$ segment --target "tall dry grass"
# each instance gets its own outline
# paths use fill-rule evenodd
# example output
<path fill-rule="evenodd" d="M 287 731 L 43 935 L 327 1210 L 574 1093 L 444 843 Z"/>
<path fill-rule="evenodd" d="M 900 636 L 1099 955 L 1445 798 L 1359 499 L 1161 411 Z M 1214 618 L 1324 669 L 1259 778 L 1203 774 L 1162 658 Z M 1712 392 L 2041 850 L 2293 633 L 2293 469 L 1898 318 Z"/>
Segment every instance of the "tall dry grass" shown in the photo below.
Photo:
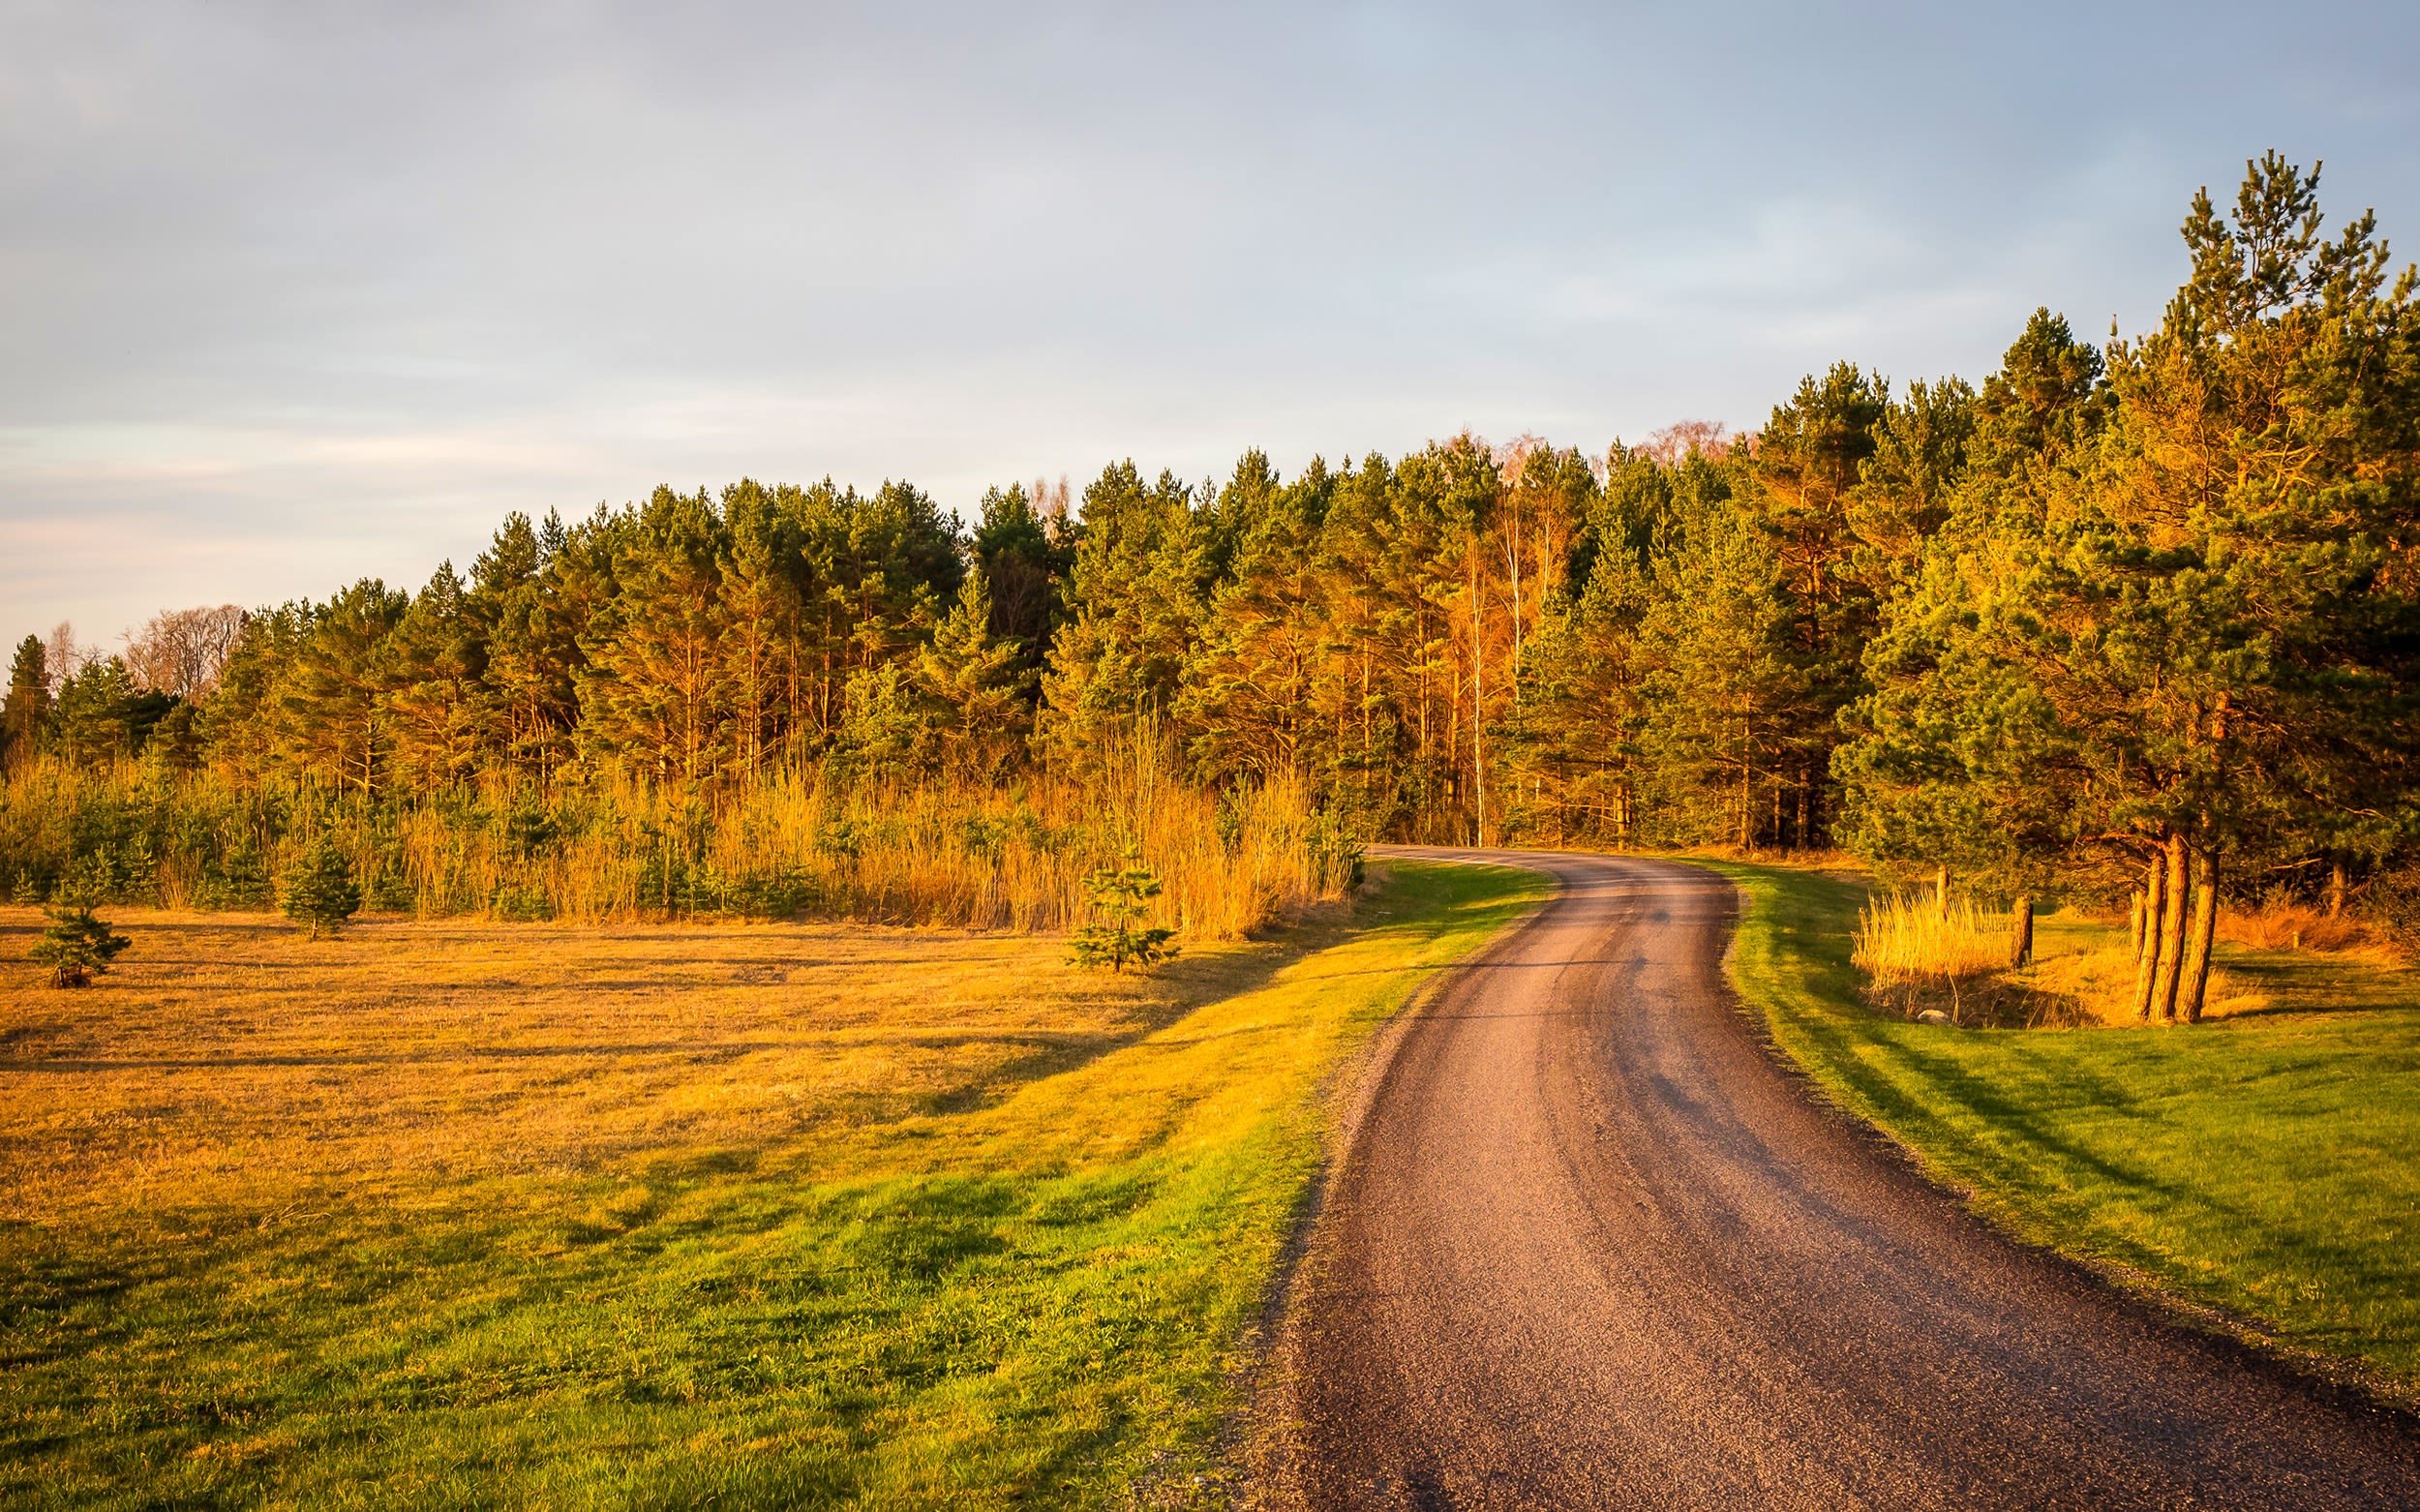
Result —
<path fill-rule="evenodd" d="M 2220 937 L 2257 950 L 2308 950 L 2341 952 L 2377 943 L 2375 932 L 2364 921 L 2345 915 L 2331 916 L 2323 909 L 2282 894 L 2270 894 L 2249 908 L 2222 907 L 2216 926 Z"/>
<path fill-rule="evenodd" d="M 297 848 L 327 832 L 352 856 L 371 909 L 428 918 L 461 916 L 600 922 L 704 915 L 819 918 L 1038 931 L 1067 929 L 1085 918 L 1084 875 L 1135 849 L 1164 881 L 1153 918 L 1195 938 L 1228 939 L 1351 887 L 1360 847 L 1290 779 L 1223 794 L 1183 783 L 1147 748 L 1087 786 L 1043 776 L 1000 787 L 868 780 L 816 767 L 692 793 L 630 782 L 589 783 L 545 795 L 500 783 L 413 801 L 343 799 L 308 790 L 237 790 L 204 774 L 169 778 L 131 766 L 95 773 L 41 763 L 0 788 L 0 888 L 21 902 L 69 893 L 176 908 L 260 908 L 272 902 L 274 880 Z"/>
<path fill-rule="evenodd" d="M 1929 893 L 1891 892 L 1871 900 L 1860 912 L 1851 959 L 1877 986 L 1938 985 L 1979 978 L 2008 966 L 2012 943 L 2007 916 L 1983 913 L 1970 898 L 1951 898 L 1945 906 Z"/>

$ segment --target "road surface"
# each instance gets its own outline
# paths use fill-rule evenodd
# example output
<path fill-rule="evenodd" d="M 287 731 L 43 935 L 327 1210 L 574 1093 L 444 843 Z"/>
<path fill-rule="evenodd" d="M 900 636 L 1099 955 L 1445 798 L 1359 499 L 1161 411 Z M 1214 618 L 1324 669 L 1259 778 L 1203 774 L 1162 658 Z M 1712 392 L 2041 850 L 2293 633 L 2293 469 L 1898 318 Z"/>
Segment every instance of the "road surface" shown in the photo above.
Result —
<path fill-rule="evenodd" d="M 1262 1490 L 1270 1502 L 1316 1507 L 2420 1507 L 2420 1440 L 2410 1424 L 2162 1318 L 2076 1269 L 1999 1237 L 1847 1121 L 1819 1109 L 1760 1044 L 1719 968 L 1737 902 L 1727 881 L 1675 862 L 1562 855 L 1429 851 L 1405 855 L 1504 862 L 1553 872 L 1557 897 L 1445 983 L 1381 1051 L 1289 1291 L 1276 1354 Z"/>

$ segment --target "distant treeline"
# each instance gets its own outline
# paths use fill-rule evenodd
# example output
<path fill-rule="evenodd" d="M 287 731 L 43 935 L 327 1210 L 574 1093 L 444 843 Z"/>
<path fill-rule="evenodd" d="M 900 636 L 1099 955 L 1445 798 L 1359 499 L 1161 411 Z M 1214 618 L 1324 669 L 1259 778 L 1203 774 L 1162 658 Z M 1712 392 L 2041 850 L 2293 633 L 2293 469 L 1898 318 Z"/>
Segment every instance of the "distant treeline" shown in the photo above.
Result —
<path fill-rule="evenodd" d="M 20 647 L 5 722 L 15 763 L 45 750 L 61 762 L 375 804 L 429 803 L 474 789 L 550 795 L 617 783 L 699 795 L 800 776 L 968 789 L 1095 779 L 1104 761 L 1152 741 L 1195 786 L 1216 792 L 1292 783 L 1336 832 L 1411 840 L 1849 848 L 1893 869 L 1945 867 L 2004 893 L 2149 892 L 2153 933 L 2187 959 L 2215 889 L 2282 880 L 2346 889 L 2397 858 L 2411 832 L 2420 361 L 2411 273 L 2393 279 L 2370 216 L 2323 234 L 2315 180 L 2273 156 L 2252 167 L 2230 219 L 2198 196 L 2184 228 L 2192 273 L 2155 332 L 2097 348 L 2039 311 L 1986 379 L 1892 384 L 1847 362 L 1806 379 L 1751 438 L 1687 425 L 1596 458 L 1527 438 L 1494 448 L 1469 436 L 1282 477 L 1255 449 L 1217 485 L 1110 465 L 1072 501 L 1064 485 L 994 489 L 966 531 L 917 489 L 733 485 L 563 521 L 512 516 L 465 574 L 447 565 L 415 594 L 372 582 L 248 617 L 223 660 L 173 688 L 115 659 L 58 675 L 35 638 Z"/>

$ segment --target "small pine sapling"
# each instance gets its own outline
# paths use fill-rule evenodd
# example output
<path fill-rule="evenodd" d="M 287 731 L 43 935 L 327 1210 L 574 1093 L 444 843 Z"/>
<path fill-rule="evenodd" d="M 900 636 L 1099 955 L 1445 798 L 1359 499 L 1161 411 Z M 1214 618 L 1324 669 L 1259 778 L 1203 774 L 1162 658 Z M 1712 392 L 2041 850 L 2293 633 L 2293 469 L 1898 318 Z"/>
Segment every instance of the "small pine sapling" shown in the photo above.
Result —
<path fill-rule="evenodd" d="M 1130 961 L 1141 970 L 1176 954 L 1176 948 L 1166 943 L 1174 931 L 1168 927 L 1143 925 L 1150 899 L 1162 892 L 1159 875 L 1142 865 L 1138 851 L 1130 847 L 1122 866 L 1099 869 L 1088 875 L 1085 884 L 1096 920 L 1078 932 L 1072 943 L 1072 959 L 1085 969 L 1105 965 L 1120 973 Z"/>
<path fill-rule="evenodd" d="M 30 952 L 32 959 L 52 967 L 54 987 L 75 988 L 90 986 L 93 978 L 109 970 L 109 963 L 132 944 L 128 937 L 113 932 L 110 924 L 97 918 L 87 903 L 45 910 L 51 922 Z"/>
<path fill-rule="evenodd" d="M 281 906 L 287 916 L 308 926 L 312 939 L 337 932 L 361 906 L 362 896 L 348 861 L 331 839 L 322 835 L 287 867 L 282 880 Z"/>

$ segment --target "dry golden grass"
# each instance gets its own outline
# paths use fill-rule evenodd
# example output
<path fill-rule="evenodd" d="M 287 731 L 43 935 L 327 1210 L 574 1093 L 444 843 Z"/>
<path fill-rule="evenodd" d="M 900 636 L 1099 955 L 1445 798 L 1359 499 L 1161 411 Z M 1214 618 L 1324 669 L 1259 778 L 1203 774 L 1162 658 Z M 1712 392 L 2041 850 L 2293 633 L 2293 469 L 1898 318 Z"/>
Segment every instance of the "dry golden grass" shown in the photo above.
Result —
<path fill-rule="evenodd" d="M 779 771 L 691 795 L 620 779 L 561 787 L 545 800 L 489 779 L 481 786 L 417 802 L 388 800 L 375 806 L 300 788 L 267 799 L 205 773 L 166 782 L 132 763 L 94 772 L 38 761 L 0 782 L 0 893 L 75 883 L 88 895 L 179 907 L 267 900 L 266 883 L 321 832 L 334 835 L 372 899 L 423 919 L 467 916 L 600 923 L 709 914 L 840 919 L 903 924 L 1052 931 L 1087 921 L 1085 876 L 1136 849 L 1163 881 L 1152 919 L 1195 939 L 1236 939 L 1348 888 L 1358 848 L 1317 813 L 1304 785 L 1286 776 L 1225 795 L 1177 780 L 1157 744 L 1145 740 L 1107 764 L 1100 779 L 1085 785 L 1041 777 L 1004 787 L 836 782 L 819 769 Z M 248 876 L 230 895 L 230 864 Z"/>
<path fill-rule="evenodd" d="M 112 910 L 112 919 L 136 944 L 93 990 L 50 990 L 23 953 L 41 924 L 35 909 L 0 908 L 0 1222 L 62 1222 L 186 1206 L 267 1212 L 340 1189 L 350 1203 L 383 1193 L 406 1204 L 486 1176 L 549 1180 L 599 1170 L 651 1147 L 760 1147 L 813 1131 L 970 1105 L 994 1090 L 1127 1043 L 1235 982 L 1268 947 L 1197 945 L 1176 969 L 1150 978 L 1076 973 L 1054 941 L 965 932 L 837 925 L 715 924 L 607 927 L 372 921 L 317 943 L 286 922 L 261 916 Z"/>
<path fill-rule="evenodd" d="M 2006 965 L 2011 953 L 2010 924 L 2005 915 L 1984 915 L 1969 898 L 1951 897 L 1945 907 L 1928 894 L 1891 892 L 1873 898 L 1860 912 L 1851 960 L 1880 988 L 1959 983 L 1983 976 Z"/>
<path fill-rule="evenodd" d="M 2007 976 L 2012 989 L 2039 998 L 2045 1021 L 2058 1024 L 2121 1026 L 2133 1023 L 2134 954 L 2122 930 L 2054 915 L 2038 926 L 2036 958 L 2032 966 Z M 2252 982 L 2223 968 L 2213 966 L 2205 992 L 2203 1013 L 2206 1018 L 2223 1018 L 2260 1012 L 2273 1006 L 2270 996 Z"/>
<path fill-rule="evenodd" d="M 2388 958 L 2371 928 L 2360 920 L 2346 916 L 2331 917 L 2322 910 L 2296 902 L 2270 901 L 2253 909 L 2222 908 L 2217 926 L 2220 937 L 2258 951 L 2304 950 L 2342 952 L 2371 947 L 2379 960 Z"/>
<path fill-rule="evenodd" d="M 1892 892 L 1872 897 L 1860 911 L 1852 943 L 1851 963 L 1863 973 L 1872 998 L 1912 1015 L 1924 1008 L 1939 1008 L 1960 1020 L 2030 1027 L 2133 1023 L 2133 951 L 2105 923 L 2061 913 L 2038 918 L 2033 963 L 2022 969 L 2009 969 L 2013 926 L 2010 915 L 1983 911 L 1968 899 L 1953 896 L 1944 911 L 1929 893 Z M 2203 1015 L 2215 1018 L 2259 1012 L 2271 1006 L 2271 997 L 2253 983 L 2219 968 L 2211 970 Z"/>
<path fill-rule="evenodd" d="M 1316 1089 L 1429 973 L 1473 950 L 1538 897 L 1536 878 L 1480 868 L 1402 866 L 1386 889 L 1267 940 L 1200 943 L 1149 978 L 1074 973 L 1060 939 L 872 926 L 507 924 L 373 921 L 321 943 L 269 918 L 108 910 L 136 946 L 93 990 L 53 991 L 22 957 L 35 911 L 0 910 L 0 1505 L 922 1507 L 1161 1504 L 1146 1483 L 1206 1499 L 1243 1345 L 1323 1147 Z"/>

